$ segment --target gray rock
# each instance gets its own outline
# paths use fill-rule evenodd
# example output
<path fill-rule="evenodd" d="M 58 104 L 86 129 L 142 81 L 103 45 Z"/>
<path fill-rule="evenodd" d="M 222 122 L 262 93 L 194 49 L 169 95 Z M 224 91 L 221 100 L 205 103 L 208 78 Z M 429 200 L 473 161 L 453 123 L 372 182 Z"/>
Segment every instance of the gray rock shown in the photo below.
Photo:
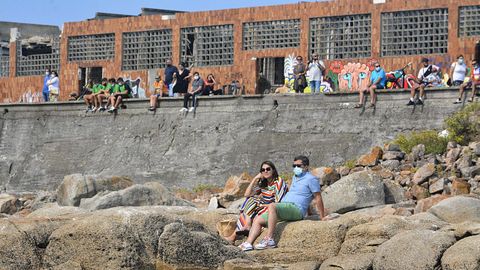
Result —
<path fill-rule="evenodd" d="M 383 157 L 381 157 L 385 160 L 402 160 L 404 158 L 405 154 L 403 152 L 397 151 L 387 151 L 383 153 Z"/>
<path fill-rule="evenodd" d="M 445 270 L 472 269 L 480 269 L 480 236 L 471 236 L 463 239 L 459 241 L 445 251 L 441 260 L 442 269 Z"/>
<path fill-rule="evenodd" d="M 123 177 L 117 177 L 115 176 L 111 177 L 89 176 L 78 174 L 64 176 L 64 179 L 57 189 L 57 196 L 58 204 L 64 206 L 79 206 L 81 198 L 89 198 L 94 196 L 98 193 L 104 191 L 114 191 L 126 188 L 132 185 L 133 183 L 130 179 Z"/>
<path fill-rule="evenodd" d="M 452 149 L 457 148 L 457 143 L 454 141 L 449 141 L 447 144 L 447 150 L 451 150 Z"/>
<path fill-rule="evenodd" d="M 174 194 L 167 190 L 164 186 L 157 182 L 150 182 L 143 185 L 135 185 L 119 191 L 115 191 L 107 193 L 99 193 L 95 196 L 91 198 L 82 199 L 80 205 L 81 208 L 92 210 L 105 209 L 120 206 L 150 206 L 157 205 L 180 206 L 194 206 L 193 204 L 185 200 L 175 197 Z"/>
<path fill-rule="evenodd" d="M 387 151 L 401 151 L 400 146 L 397 144 L 387 144 L 386 146 L 385 144 L 384 150 Z"/>
<path fill-rule="evenodd" d="M 245 198 L 240 198 L 242 199 L 239 199 L 231 203 L 227 208 L 227 210 L 231 210 L 234 211 L 232 210 L 238 211 L 244 202 L 245 200 Z"/>
<path fill-rule="evenodd" d="M 425 154 L 425 146 L 423 144 L 419 144 L 419 145 L 413 147 L 411 153 L 412 157 L 414 161 L 420 160 Z"/>
<path fill-rule="evenodd" d="M 383 183 L 384 183 L 385 203 L 390 204 L 392 204 L 402 202 L 406 200 L 405 194 L 405 190 L 402 187 L 398 182 L 388 180 L 384 180 Z"/>
<path fill-rule="evenodd" d="M 450 150 L 447 153 L 445 161 L 447 164 L 448 165 L 454 164 L 458 158 L 460 154 L 461 150 L 460 148 L 454 148 Z"/>
<path fill-rule="evenodd" d="M 6 194 L 0 194 L 0 213 L 2 213 L 12 215 L 16 213 L 20 208 L 22 204 L 21 203 L 17 197 L 12 195 Z"/>
<path fill-rule="evenodd" d="M 400 161 L 398 160 L 388 160 L 381 162 L 381 164 L 383 167 L 392 171 L 394 171 L 398 169 L 400 165 Z"/>
<path fill-rule="evenodd" d="M 432 163 L 428 163 L 424 165 L 419 169 L 417 170 L 413 177 L 413 183 L 419 185 L 423 183 L 428 180 L 431 176 L 435 174 L 436 170 L 435 165 Z"/>
<path fill-rule="evenodd" d="M 373 206 L 385 204 L 385 195 L 383 183 L 379 177 L 373 174 L 366 172 L 357 172 L 359 173 L 354 173 L 342 178 L 330 186 L 325 189 L 322 193 L 323 200 L 326 208 L 332 213 L 333 212 L 344 213 L 353 210 Z"/>
<path fill-rule="evenodd" d="M 371 269 L 375 253 L 361 253 L 358 254 L 341 255 L 334 257 L 328 259 L 321 264 L 320 270 L 340 270 L 338 269 L 347 270 L 367 270 Z"/>
<path fill-rule="evenodd" d="M 432 194 L 438 193 L 443 191 L 444 189 L 444 187 L 447 182 L 445 178 L 440 178 L 432 181 L 429 186 L 429 192 Z"/>
<path fill-rule="evenodd" d="M 472 158 L 470 155 L 462 155 L 455 163 L 455 165 L 458 169 L 463 170 L 463 169 L 471 167 L 473 165 Z"/>
<path fill-rule="evenodd" d="M 480 222 L 480 200 L 475 198 L 460 196 L 456 196 L 441 201 L 429 209 L 428 211 L 444 221 L 451 223 L 460 223 L 468 221 Z"/>
<path fill-rule="evenodd" d="M 480 142 L 472 142 L 467 146 L 473 151 L 473 154 L 477 155 L 475 156 L 480 156 Z"/>
<path fill-rule="evenodd" d="M 165 226 L 158 242 L 158 254 L 157 258 L 168 265 L 178 265 L 183 267 L 192 268 L 200 266 L 212 269 L 222 265 L 227 260 L 238 258 L 246 258 L 246 254 L 236 247 L 225 245 L 223 240 L 203 231 L 191 231 L 186 226 L 181 223 L 172 223 Z"/>
<path fill-rule="evenodd" d="M 219 208 L 219 202 L 217 197 L 212 197 L 209 202 L 209 204 L 207 208 L 209 210 L 215 210 L 215 209 Z"/>
<path fill-rule="evenodd" d="M 76 215 L 87 213 L 87 210 L 78 207 L 70 206 L 60 206 L 56 203 L 45 203 L 42 208 L 40 208 L 34 211 L 27 216 L 30 218 L 34 217 L 43 218 L 59 218 L 63 217 L 78 216 Z"/>
<path fill-rule="evenodd" d="M 472 178 L 478 175 L 480 175 L 480 165 L 475 165 L 477 166 L 465 167 L 460 170 L 463 176 L 468 178 Z"/>
<path fill-rule="evenodd" d="M 373 263 L 373 270 L 395 270 L 399 269 L 406 270 L 426 270 L 435 269 L 439 263 L 441 256 L 445 250 L 455 243 L 455 238 L 453 233 L 430 231 L 432 230 L 416 230 L 400 233 L 378 247 Z"/>

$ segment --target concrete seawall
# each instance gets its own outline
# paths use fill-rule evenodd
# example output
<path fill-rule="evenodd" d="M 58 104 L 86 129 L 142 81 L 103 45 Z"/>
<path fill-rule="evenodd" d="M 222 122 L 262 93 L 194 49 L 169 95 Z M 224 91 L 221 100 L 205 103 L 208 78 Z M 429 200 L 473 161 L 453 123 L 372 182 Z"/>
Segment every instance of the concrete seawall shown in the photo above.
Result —
<path fill-rule="evenodd" d="M 183 100 L 174 98 L 163 100 L 155 115 L 146 111 L 147 100 L 128 101 L 128 109 L 122 110 L 115 116 L 108 113 L 84 114 L 84 104 L 78 103 L 0 105 L 0 188 L 9 191 L 54 190 L 65 175 L 75 173 L 117 175 L 129 175 L 137 182 L 158 181 L 172 188 L 181 187 L 191 188 L 201 183 L 222 184 L 230 175 L 248 171 L 253 174 L 257 171 L 260 162 L 268 159 L 273 161 L 280 171 L 290 171 L 292 159 L 295 155 L 305 154 L 311 157 L 311 162 L 313 166 L 339 164 L 368 151 L 371 147 L 392 139 L 397 133 L 419 129 L 443 128 L 443 119 L 462 107 L 452 104 L 457 94 L 456 90 L 433 90 L 427 92 L 428 98 L 423 107 L 407 107 L 408 92 L 379 93 L 377 108 L 362 110 L 352 108 L 359 96 L 346 94 L 336 95 L 305 95 L 222 97 L 207 97 L 200 100 L 196 114 L 190 113 L 186 115 L 179 112 Z M 276 99 L 278 106 L 273 106 Z"/>

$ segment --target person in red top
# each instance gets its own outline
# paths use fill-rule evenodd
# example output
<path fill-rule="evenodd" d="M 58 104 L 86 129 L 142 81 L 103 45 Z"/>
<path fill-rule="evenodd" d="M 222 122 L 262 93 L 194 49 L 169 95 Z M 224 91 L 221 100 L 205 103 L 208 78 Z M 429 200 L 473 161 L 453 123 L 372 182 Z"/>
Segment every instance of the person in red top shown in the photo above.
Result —
<path fill-rule="evenodd" d="M 472 88 L 472 95 L 468 100 L 468 102 L 473 102 L 476 95 L 477 88 L 480 87 L 480 67 L 477 61 L 478 60 L 473 59 L 472 62 L 473 69 L 472 70 L 472 76 L 471 80 L 461 85 L 459 91 L 459 98 L 453 103 L 457 104 L 462 103 L 463 94 L 467 88 Z"/>

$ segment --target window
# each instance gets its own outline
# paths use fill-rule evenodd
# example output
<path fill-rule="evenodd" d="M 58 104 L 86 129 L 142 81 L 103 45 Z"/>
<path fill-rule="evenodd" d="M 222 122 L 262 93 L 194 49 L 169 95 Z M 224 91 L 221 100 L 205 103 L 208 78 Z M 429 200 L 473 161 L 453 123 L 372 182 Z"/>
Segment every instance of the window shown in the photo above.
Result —
<path fill-rule="evenodd" d="M 166 60 L 172 58 L 172 33 L 171 28 L 167 30 L 160 30 L 137 32 L 123 33 L 123 42 L 122 65 L 122 70 L 136 70 L 160 68 L 164 67 Z"/>
<path fill-rule="evenodd" d="M 459 27 L 458 32 L 460 37 L 480 36 L 480 5 L 475 6 L 465 6 L 459 8 Z"/>
<path fill-rule="evenodd" d="M 110 60 L 114 58 L 115 52 L 115 34 L 111 33 L 112 34 L 104 34 L 92 35 L 78 36 L 68 37 L 68 61 L 77 61 L 100 60 Z"/>
<path fill-rule="evenodd" d="M 448 9 L 432 9 L 430 10 L 420 10 L 386 13 L 382 13 L 381 18 L 382 25 L 381 40 L 381 56 L 387 56 L 418 55 L 433 54 L 442 54 L 447 52 L 448 44 Z"/>
<path fill-rule="evenodd" d="M 256 50 L 276 48 L 287 48 L 298 47 L 300 43 L 300 19 L 295 19 L 293 20 L 284 20 L 260 22 L 249 22 L 243 24 L 243 50 Z"/>
<path fill-rule="evenodd" d="M 315 18 L 310 19 L 310 50 L 311 54 L 318 53 L 321 59 L 329 59 L 362 58 L 371 56 L 371 14 L 362 14 L 360 15 L 355 15 Z"/>
<path fill-rule="evenodd" d="M 7 50 L 3 51 L 3 48 L 0 47 L 0 77 L 8 77 L 9 75 L 9 55 Z"/>
<path fill-rule="evenodd" d="M 232 65 L 234 57 L 234 48 L 233 25 L 219 25 L 215 26 L 208 26 L 185 28 L 181 29 L 181 62 L 187 62 L 188 65 L 193 64 L 197 66 L 213 66 Z"/>
<path fill-rule="evenodd" d="M 16 70 L 16 76 L 26 76 L 43 75 L 46 69 L 50 69 L 58 72 L 60 67 L 60 42 L 59 38 L 53 39 L 51 44 L 47 46 L 45 45 L 34 46 L 29 48 L 21 45 L 21 41 L 17 41 Z"/>

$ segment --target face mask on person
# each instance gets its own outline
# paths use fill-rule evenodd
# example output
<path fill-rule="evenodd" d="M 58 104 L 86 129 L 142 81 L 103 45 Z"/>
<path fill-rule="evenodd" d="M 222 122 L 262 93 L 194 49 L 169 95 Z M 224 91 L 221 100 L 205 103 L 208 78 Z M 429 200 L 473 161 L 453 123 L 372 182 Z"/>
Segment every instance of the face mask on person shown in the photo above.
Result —
<path fill-rule="evenodd" d="M 49 76 L 47 75 L 49 75 L 51 74 L 47 71 L 46 70 L 45 75 Z"/>
<path fill-rule="evenodd" d="M 378 72 L 382 69 L 379 67 L 377 67 L 374 69 Z"/>
<path fill-rule="evenodd" d="M 459 59 L 458 60 L 458 64 L 463 65 L 464 64 L 464 60 L 465 59 L 461 58 Z"/>
<path fill-rule="evenodd" d="M 198 80 L 199 78 L 199 76 L 197 75 L 193 77 L 195 78 L 193 79 Z"/>
<path fill-rule="evenodd" d="M 296 176 L 300 176 L 303 172 L 303 169 L 299 167 L 295 167 L 293 170 L 293 172 Z"/>

